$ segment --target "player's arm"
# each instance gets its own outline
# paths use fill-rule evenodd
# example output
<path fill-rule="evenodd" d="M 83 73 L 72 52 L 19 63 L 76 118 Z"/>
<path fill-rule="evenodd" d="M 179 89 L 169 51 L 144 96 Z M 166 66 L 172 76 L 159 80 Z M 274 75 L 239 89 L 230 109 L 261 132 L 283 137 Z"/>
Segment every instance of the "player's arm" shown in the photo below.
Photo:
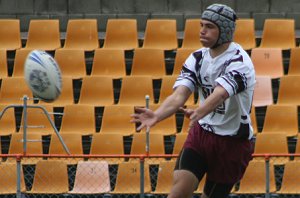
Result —
<path fill-rule="evenodd" d="M 154 112 L 152 110 L 144 108 L 136 108 L 136 112 L 138 112 L 132 115 L 131 114 L 132 119 L 131 122 L 138 123 L 142 124 L 138 127 L 137 131 L 147 126 L 149 127 L 153 126 L 158 122 L 170 116 L 176 112 L 180 107 L 182 107 L 191 94 L 192 92 L 190 89 L 185 86 L 178 86 L 172 94 L 165 99 L 165 100 L 158 109 Z"/>
<path fill-rule="evenodd" d="M 226 100 L 229 96 L 228 91 L 227 93 L 226 89 L 219 85 L 217 85 L 214 90 L 199 107 L 194 110 L 194 111 L 190 116 L 190 127 L 196 122 L 204 117 L 208 114 L 210 113 Z"/>

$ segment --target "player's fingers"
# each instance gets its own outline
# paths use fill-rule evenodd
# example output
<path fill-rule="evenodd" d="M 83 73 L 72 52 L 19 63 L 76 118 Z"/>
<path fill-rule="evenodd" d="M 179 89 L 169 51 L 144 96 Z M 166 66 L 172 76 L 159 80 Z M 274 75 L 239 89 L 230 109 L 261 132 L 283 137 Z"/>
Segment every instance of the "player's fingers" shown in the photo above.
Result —
<path fill-rule="evenodd" d="M 145 108 L 136 107 L 134 108 L 135 112 L 139 113 L 143 113 L 147 111 L 147 109 Z"/>
<path fill-rule="evenodd" d="M 137 127 L 137 131 L 139 131 L 145 127 L 145 124 L 141 123 L 141 125 Z"/>

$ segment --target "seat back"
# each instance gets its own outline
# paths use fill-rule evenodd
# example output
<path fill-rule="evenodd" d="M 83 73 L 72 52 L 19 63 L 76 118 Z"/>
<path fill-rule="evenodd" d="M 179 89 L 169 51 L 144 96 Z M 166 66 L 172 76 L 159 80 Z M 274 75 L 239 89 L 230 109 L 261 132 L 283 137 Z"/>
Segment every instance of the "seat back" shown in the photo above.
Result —
<path fill-rule="evenodd" d="M 176 54 L 174 62 L 173 72 L 172 75 L 177 77 L 179 75 L 184 63 L 185 63 L 186 60 L 193 51 L 196 51 L 193 49 L 186 48 L 188 49 L 182 48 L 180 48 L 176 50 Z"/>
<path fill-rule="evenodd" d="M 290 49 L 296 47 L 295 26 L 295 20 L 293 19 L 266 19 L 264 23 L 263 31 L 262 36 L 260 47 L 263 48 L 279 48 L 285 50 Z"/>
<path fill-rule="evenodd" d="M 256 108 L 253 106 L 252 105 L 250 117 L 251 119 L 251 123 L 253 128 L 253 132 L 255 136 L 258 132 L 258 127 L 256 113 Z"/>
<path fill-rule="evenodd" d="M 274 104 L 273 100 L 273 96 L 272 81 L 270 77 L 271 76 L 256 76 L 256 82 L 254 90 L 253 100 L 253 104 L 255 107 L 259 107 L 266 106 Z"/>
<path fill-rule="evenodd" d="M 157 194 L 169 194 L 171 190 L 173 182 L 173 173 L 175 166 L 175 161 L 163 161 L 159 163 L 158 173 L 156 186 L 154 191 L 153 191 L 150 193 Z"/>
<path fill-rule="evenodd" d="M 110 49 L 104 48 L 106 49 L 102 48 L 100 49 L 96 49 L 94 55 L 91 76 L 109 76 L 113 78 L 121 78 L 125 76 L 126 76 L 125 54 L 124 50 L 118 49 L 114 49 L 108 48 Z"/>
<path fill-rule="evenodd" d="M 292 162 L 287 162 L 284 167 L 284 171 L 282 180 L 281 187 L 279 191 L 277 191 L 277 193 L 284 194 L 299 194 L 299 187 L 300 175 L 300 171 L 299 166 L 300 168 L 300 162 L 298 161 L 290 161 Z"/>
<path fill-rule="evenodd" d="M 110 191 L 111 189 L 109 171 L 109 166 L 107 162 L 105 161 L 81 161 L 79 162 L 78 162 L 73 189 L 68 193 L 75 194 L 89 194 L 106 193 Z"/>
<path fill-rule="evenodd" d="M 150 76 L 129 76 L 123 78 L 120 92 L 119 101 L 118 105 L 130 105 L 141 106 L 145 106 L 146 102 L 145 101 L 145 95 L 149 95 L 150 99 L 149 103 L 154 105 L 154 97 L 152 79 Z"/>
<path fill-rule="evenodd" d="M 288 75 L 280 78 L 280 82 L 278 92 L 277 104 L 290 104 L 299 105 L 300 103 L 300 76 L 294 76 Z"/>
<path fill-rule="evenodd" d="M 7 77 L 8 77 L 8 67 L 7 63 L 8 65 L 7 58 L 7 51 L 4 49 L 0 49 L 0 77 L 1 79 Z"/>
<path fill-rule="evenodd" d="M 1 163 L 0 166 L 0 178 L 1 176 L 0 185 L 0 195 L 16 194 L 17 186 L 17 164 L 13 163 Z M 21 192 L 25 192 L 26 189 L 25 188 L 24 175 L 22 169 L 21 170 Z"/>
<path fill-rule="evenodd" d="M 2 118 L 0 120 L 0 136 L 6 136 L 11 135 L 11 134 L 16 132 L 16 120 L 14 108 L 8 108 L 2 116 Z M 7 105 L 4 105 L 0 104 L 0 110 L 1 114 L 2 112 L 6 106 Z"/>
<path fill-rule="evenodd" d="M 20 48 L 22 49 L 17 49 L 16 52 L 14 60 L 14 64 L 13 68 L 12 77 L 23 77 L 24 75 L 24 67 L 26 59 L 28 55 L 32 50 L 33 49 L 25 48 Z"/>
<path fill-rule="evenodd" d="M 75 49 L 80 49 L 86 51 L 92 51 L 98 48 L 99 48 L 98 28 L 97 21 L 96 19 L 69 19 L 67 26 L 64 48 Z"/>
<path fill-rule="evenodd" d="M 64 108 L 64 113 L 62 119 L 60 131 L 60 133 L 79 133 L 83 135 L 90 135 L 96 132 L 95 125 L 96 127 L 95 120 L 95 113 L 94 106 L 90 105 L 81 105 L 78 104 L 74 105 L 66 105 Z"/>
<path fill-rule="evenodd" d="M 235 32 L 233 37 L 233 41 L 239 44 L 246 50 L 250 50 L 256 47 L 255 28 L 255 26 L 254 19 L 239 19 L 237 20 L 236 21 L 236 25 Z"/>
<path fill-rule="evenodd" d="M 137 20 L 135 19 L 108 19 L 106 29 L 106 34 L 103 48 L 111 48 L 127 50 L 132 50 L 136 48 L 138 48 L 138 37 L 137 24 Z"/>
<path fill-rule="evenodd" d="M 63 77 L 70 77 L 74 79 L 78 79 L 83 77 L 86 76 L 86 69 L 85 54 L 83 50 L 81 49 L 66 49 L 62 48 L 64 49 L 59 49 L 55 51 L 55 55 L 54 57 L 58 64 L 59 64 L 61 71 Z"/>
<path fill-rule="evenodd" d="M 3 49 L 9 50 L 9 51 L 18 49 L 22 47 L 21 38 L 20 24 L 20 20 L 18 19 L 1 19 L 0 22 L 0 48 Z"/>
<path fill-rule="evenodd" d="M 198 49 L 204 46 L 201 44 L 199 34 L 201 27 L 201 19 L 186 19 L 185 23 L 184 34 L 181 48 L 194 49 Z"/>
<path fill-rule="evenodd" d="M 300 75 L 300 48 L 292 48 L 290 51 L 290 56 L 288 70 L 288 75 Z"/>
<path fill-rule="evenodd" d="M 173 149 L 172 154 L 179 154 L 182 149 L 182 148 L 187 137 L 188 133 L 178 133 L 177 135 L 176 133 Z"/>
<path fill-rule="evenodd" d="M 60 48 L 61 46 L 60 38 L 59 21 L 58 19 L 49 19 L 45 20 L 30 20 L 26 45 L 26 48 L 34 49 L 47 50 L 54 50 Z"/>
<path fill-rule="evenodd" d="M 177 49 L 178 45 L 177 38 L 177 33 L 176 20 L 174 19 L 148 19 L 147 22 L 146 26 L 144 39 L 143 48 L 155 48 L 165 50 L 172 50 Z"/>
<path fill-rule="evenodd" d="M 282 51 L 282 50 L 278 48 L 253 48 L 251 52 L 251 58 L 254 65 L 255 71 L 257 76 L 269 76 L 273 79 L 282 77 L 284 74 Z"/>

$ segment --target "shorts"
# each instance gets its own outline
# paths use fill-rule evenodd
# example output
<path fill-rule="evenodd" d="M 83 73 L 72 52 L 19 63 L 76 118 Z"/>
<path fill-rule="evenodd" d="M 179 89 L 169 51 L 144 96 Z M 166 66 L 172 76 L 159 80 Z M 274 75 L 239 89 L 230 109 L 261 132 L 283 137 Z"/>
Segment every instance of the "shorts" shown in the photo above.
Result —
<path fill-rule="evenodd" d="M 228 184 L 234 184 L 239 181 L 242 177 L 250 160 L 252 159 L 252 154 L 254 150 L 254 145 L 251 140 L 238 138 L 229 136 L 222 136 L 206 131 L 197 123 L 189 132 L 186 142 L 184 143 L 183 150 L 193 150 L 195 154 L 186 155 L 182 160 L 182 156 L 179 157 L 175 169 L 185 169 L 191 171 L 198 179 L 200 181 L 205 173 L 207 180 L 217 183 Z"/>

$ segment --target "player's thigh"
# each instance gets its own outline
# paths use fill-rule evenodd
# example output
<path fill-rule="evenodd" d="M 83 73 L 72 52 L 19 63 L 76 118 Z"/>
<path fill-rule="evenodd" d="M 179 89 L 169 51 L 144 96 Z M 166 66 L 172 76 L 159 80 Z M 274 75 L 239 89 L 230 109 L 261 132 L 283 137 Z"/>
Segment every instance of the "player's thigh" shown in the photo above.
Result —
<path fill-rule="evenodd" d="M 200 197 L 203 198 L 227 198 L 231 191 L 234 185 L 235 184 L 227 184 L 219 183 L 208 180 L 206 180 L 203 196 Z"/>

